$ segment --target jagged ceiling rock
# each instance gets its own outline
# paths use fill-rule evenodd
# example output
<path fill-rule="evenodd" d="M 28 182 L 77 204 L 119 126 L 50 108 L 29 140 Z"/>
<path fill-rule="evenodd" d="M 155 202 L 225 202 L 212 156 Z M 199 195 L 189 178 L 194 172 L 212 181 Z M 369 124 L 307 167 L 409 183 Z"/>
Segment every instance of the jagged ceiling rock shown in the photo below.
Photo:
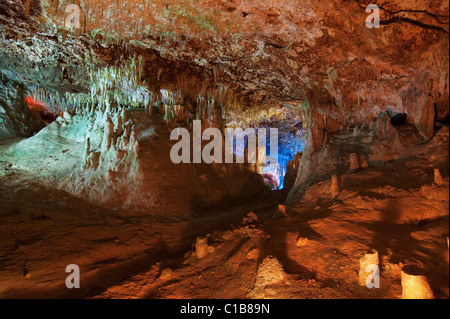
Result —
<path fill-rule="evenodd" d="M 346 0 L 294 2 L 290 1 L 199 1 L 194 4 L 181 1 L 164 2 L 160 1 L 100 1 L 94 2 L 87 0 L 78 2 L 87 13 L 82 19 L 91 33 L 98 28 L 119 33 L 117 37 L 128 37 L 130 49 L 148 51 L 149 56 L 158 55 L 168 61 L 200 66 L 210 75 L 217 75 L 220 81 L 231 84 L 256 104 L 309 99 L 311 104 L 335 104 L 344 109 L 359 103 L 380 104 L 382 108 L 387 104 L 400 105 L 397 99 L 399 85 L 408 91 L 408 79 L 420 79 L 419 87 L 433 80 L 438 87 L 447 74 L 436 74 L 444 71 L 447 56 L 443 54 L 448 36 L 448 3 L 441 1 L 426 2 L 422 1 L 380 1 L 382 29 L 368 29 L 364 23 L 368 15 L 364 9 L 368 1 L 350 1 Z M 44 51 L 54 49 L 56 56 L 47 59 L 60 67 L 82 64 L 84 52 L 76 52 L 78 47 L 93 44 L 89 42 L 71 43 L 68 37 L 60 48 L 42 35 L 47 42 L 37 43 L 31 47 L 45 47 Z M 45 9 L 45 17 L 62 25 L 64 8 L 68 1 L 59 1 L 59 12 L 54 9 L 54 1 L 47 0 L 41 2 Z M 37 54 L 52 55 L 47 52 L 37 52 L 15 43 L 13 48 L 4 53 L 5 58 L 20 54 L 21 50 L 32 61 Z M 392 94 L 385 94 L 381 97 L 373 96 L 369 102 L 368 94 L 387 81 L 392 81 L 381 90 L 386 92 L 386 86 L 397 87 Z M 155 79 L 164 76 L 160 70 L 161 58 L 146 67 Z M 44 72 L 50 83 L 63 73 L 60 69 Z M 116 47 L 111 44 L 109 54 L 103 55 L 106 60 L 117 59 Z M 81 74 L 73 73 L 71 86 L 77 86 Z M 9 15 L 17 19 L 24 19 L 16 7 Z M 442 104 L 447 92 L 441 92 L 441 98 L 436 97 L 433 103 Z M 213 27 L 196 30 L 203 23 Z M 412 106 L 406 105 L 411 113 L 417 113 Z M 120 35 L 119 30 L 126 31 L 130 28 L 136 29 Z M 23 68 L 36 70 L 28 63 Z M 32 1 L 32 6 L 37 5 L 40 1 Z M 164 26 L 164 31 L 159 30 L 156 26 Z M 428 80 L 419 75 L 428 74 Z M 95 46 L 100 50 L 106 46 Z"/>
<path fill-rule="evenodd" d="M 89 81 L 89 76 L 86 66 L 90 63 L 98 62 L 93 57 L 93 53 L 90 48 L 92 42 L 87 43 L 86 39 L 80 38 L 67 37 L 67 31 L 60 31 L 56 32 L 48 28 L 39 18 L 42 11 L 40 1 L 36 0 L 31 1 L 30 14 L 26 15 L 25 1 L 13 1 L 6 0 L 0 2 L 0 71 L 10 78 L 29 87 L 40 87 L 63 91 L 79 92 L 86 91 Z"/>

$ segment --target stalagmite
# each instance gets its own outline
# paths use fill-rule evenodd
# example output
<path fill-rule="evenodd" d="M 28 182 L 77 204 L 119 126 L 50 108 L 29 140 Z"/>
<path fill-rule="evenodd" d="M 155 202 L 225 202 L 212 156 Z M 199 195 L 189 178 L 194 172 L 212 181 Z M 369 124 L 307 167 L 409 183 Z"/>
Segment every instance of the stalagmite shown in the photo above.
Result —
<path fill-rule="evenodd" d="M 173 274 L 173 270 L 169 268 L 165 269 L 161 272 L 161 274 L 159 278 L 162 280 L 168 280 L 172 278 Z"/>
<path fill-rule="evenodd" d="M 358 169 L 359 168 L 358 157 L 356 153 L 351 153 L 350 156 L 350 170 L 353 171 Z"/>
<path fill-rule="evenodd" d="M 362 286 L 366 286 L 368 279 L 369 275 L 375 271 L 374 267 L 375 269 L 379 264 L 379 260 L 378 251 L 375 250 L 370 253 L 366 254 L 365 254 L 361 257 L 359 261 L 360 265 L 359 276 L 359 284 Z"/>
<path fill-rule="evenodd" d="M 71 122 L 69 121 L 73 118 L 72 117 L 68 111 L 65 111 L 63 114 L 64 119 L 68 122 Z"/>
<path fill-rule="evenodd" d="M 296 242 L 296 246 L 298 247 L 302 247 L 307 246 L 310 242 L 311 241 L 307 238 L 303 237 L 299 237 Z"/>
<path fill-rule="evenodd" d="M 434 183 L 439 186 L 443 185 L 443 180 L 440 172 L 438 168 L 435 168 L 434 171 Z"/>
<path fill-rule="evenodd" d="M 367 168 L 369 165 L 367 161 L 368 160 L 362 160 L 361 163 L 361 168 Z"/>
<path fill-rule="evenodd" d="M 402 294 L 402 299 L 433 299 L 434 295 L 426 277 L 422 275 L 417 275 L 415 271 L 411 267 L 405 266 L 402 270 L 401 276 Z"/>
<path fill-rule="evenodd" d="M 85 147 L 85 157 L 88 157 L 90 153 L 90 139 L 91 138 L 87 137 Z"/>
<path fill-rule="evenodd" d="M 337 197 L 339 197 L 338 196 L 340 192 L 338 184 L 338 180 L 337 175 L 333 174 L 332 177 L 331 191 L 331 195 L 333 199 Z"/>
<path fill-rule="evenodd" d="M 201 258 L 205 257 L 208 253 L 208 249 L 207 238 L 205 238 L 197 237 L 196 243 L 195 246 L 197 258 L 201 259 Z"/>
<path fill-rule="evenodd" d="M 277 283 L 284 280 L 285 276 L 285 273 L 281 264 L 278 259 L 273 256 L 268 256 L 262 261 L 258 268 L 254 288 L 262 287 L 271 284 Z"/>
<path fill-rule="evenodd" d="M 107 152 L 109 149 L 111 145 L 111 136 L 113 132 L 113 128 L 114 126 L 110 118 L 107 116 L 104 127 L 104 134 L 102 144 L 102 152 Z"/>
<path fill-rule="evenodd" d="M 281 216 L 286 217 L 288 217 L 286 210 L 286 209 L 285 205 L 278 205 L 278 210 L 281 215 Z"/>
<path fill-rule="evenodd" d="M 286 275 L 281 264 L 278 259 L 273 256 L 267 256 L 261 263 L 258 268 L 256 275 L 256 279 L 252 289 L 248 295 L 250 298 L 257 299 L 272 298 L 276 298 L 276 296 L 271 289 L 266 286 L 281 283 L 286 283 Z"/>

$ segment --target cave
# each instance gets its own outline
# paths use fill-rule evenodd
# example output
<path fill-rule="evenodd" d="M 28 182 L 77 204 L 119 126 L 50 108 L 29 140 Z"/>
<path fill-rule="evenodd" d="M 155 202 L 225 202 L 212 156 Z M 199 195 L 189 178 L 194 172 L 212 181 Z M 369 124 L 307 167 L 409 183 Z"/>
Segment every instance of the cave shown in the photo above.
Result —
<path fill-rule="evenodd" d="M 445 299 L 449 296 L 449 1 L 381 0 L 374 5 L 364 0 L 297 1 L 239 0 L 0 0 L 0 299 Z M 207 308 L 196 305 L 183 308 L 185 313 L 197 313 Z"/>

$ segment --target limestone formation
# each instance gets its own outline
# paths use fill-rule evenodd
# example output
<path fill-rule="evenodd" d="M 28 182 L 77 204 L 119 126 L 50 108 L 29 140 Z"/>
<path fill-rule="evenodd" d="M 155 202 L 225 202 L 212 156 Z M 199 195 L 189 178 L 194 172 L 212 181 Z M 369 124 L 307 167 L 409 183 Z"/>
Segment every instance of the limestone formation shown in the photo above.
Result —
<path fill-rule="evenodd" d="M 419 275 L 413 270 L 406 266 L 402 270 L 401 276 L 402 294 L 402 299 L 433 299 L 434 295 L 433 291 L 432 291 L 427 279 L 424 275 Z"/>
<path fill-rule="evenodd" d="M 286 217 L 288 216 L 287 214 L 285 205 L 280 205 L 282 204 L 278 205 L 278 211 L 282 217 Z"/>
<path fill-rule="evenodd" d="M 197 259 L 201 259 L 207 255 L 208 255 L 208 247 L 207 238 L 205 237 L 197 237 L 195 247 Z"/>
<path fill-rule="evenodd" d="M 350 170 L 353 171 L 359 169 L 358 157 L 356 153 L 351 153 L 349 158 L 350 160 Z"/>
<path fill-rule="evenodd" d="M 367 280 L 370 274 L 373 273 L 375 267 L 373 266 L 379 266 L 379 260 L 378 251 L 372 251 L 371 253 L 365 254 L 361 257 L 359 261 L 360 265 L 359 276 L 359 284 L 362 286 L 366 286 L 367 282 Z"/>
<path fill-rule="evenodd" d="M 339 191 L 338 180 L 337 175 L 333 174 L 332 176 L 331 185 L 331 195 L 332 199 L 333 199 L 339 196 L 340 190 Z"/>
<path fill-rule="evenodd" d="M 260 250 L 256 248 L 254 248 L 250 250 L 249 251 L 246 256 L 247 259 L 252 260 L 256 260 L 258 257 L 260 253 Z"/>
<path fill-rule="evenodd" d="M 281 264 L 278 259 L 273 256 L 266 256 L 261 263 L 258 268 L 257 274 L 256 275 L 256 279 L 254 287 L 262 287 L 282 281 L 285 279 L 285 273 Z"/>
<path fill-rule="evenodd" d="M 296 242 L 296 246 L 299 247 L 307 246 L 309 244 L 310 240 L 308 238 L 300 237 L 299 237 Z"/>
<path fill-rule="evenodd" d="M 369 165 L 367 161 L 367 159 L 366 161 L 365 159 L 361 161 L 361 168 L 367 168 Z"/>
<path fill-rule="evenodd" d="M 257 222 L 258 220 L 258 216 L 252 211 L 251 211 L 244 217 L 241 223 L 243 225 L 245 225 Z"/>
<path fill-rule="evenodd" d="M 173 270 L 169 268 L 164 269 L 161 273 L 161 274 L 159 278 L 164 281 L 171 279 L 173 275 Z"/>
<path fill-rule="evenodd" d="M 285 284 L 288 283 L 283 267 L 279 261 L 273 256 L 266 256 L 260 264 L 257 271 L 256 276 L 255 282 L 252 289 L 248 292 L 248 297 L 255 299 L 272 298 L 277 298 L 277 295 L 273 289 L 271 288 L 275 285 Z"/>
<path fill-rule="evenodd" d="M 439 186 L 443 185 L 443 181 L 442 177 L 438 168 L 435 168 L 434 171 L 434 183 Z"/>

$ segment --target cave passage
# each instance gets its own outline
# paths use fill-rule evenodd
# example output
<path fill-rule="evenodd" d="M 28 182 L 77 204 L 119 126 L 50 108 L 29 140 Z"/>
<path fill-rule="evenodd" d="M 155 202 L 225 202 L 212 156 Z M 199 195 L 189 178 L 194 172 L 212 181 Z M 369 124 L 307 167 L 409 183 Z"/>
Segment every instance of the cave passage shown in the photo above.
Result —
<path fill-rule="evenodd" d="M 392 0 L 366 6 L 362 1 L 220 0 L 196 1 L 174 0 L 0 0 L 0 299 L 234 299 L 246 306 L 248 300 L 297 299 L 449 299 L 449 1 Z M 180 309 L 166 306 L 166 317 L 176 318 Z M 270 306 L 272 318 L 284 317 Z"/>
<path fill-rule="evenodd" d="M 259 137 L 260 128 L 265 129 L 266 135 L 266 146 L 264 154 L 266 160 L 263 168 L 259 170 L 260 175 L 262 176 L 266 184 L 273 190 L 282 190 L 284 187 L 284 180 L 288 167 L 289 162 L 294 160 L 296 155 L 300 153 L 304 150 L 305 146 L 304 129 L 303 131 L 301 121 L 290 123 L 278 123 L 275 121 L 274 123 L 266 122 L 262 122 L 260 126 L 254 130 Z M 239 157 L 246 153 L 245 150 L 248 146 L 248 136 L 244 131 L 243 135 L 244 143 L 238 146 L 237 139 L 230 140 L 229 142 L 235 156 Z M 276 128 L 278 133 L 277 140 L 277 158 L 275 164 L 273 158 L 271 161 L 270 146 L 270 128 Z"/>

